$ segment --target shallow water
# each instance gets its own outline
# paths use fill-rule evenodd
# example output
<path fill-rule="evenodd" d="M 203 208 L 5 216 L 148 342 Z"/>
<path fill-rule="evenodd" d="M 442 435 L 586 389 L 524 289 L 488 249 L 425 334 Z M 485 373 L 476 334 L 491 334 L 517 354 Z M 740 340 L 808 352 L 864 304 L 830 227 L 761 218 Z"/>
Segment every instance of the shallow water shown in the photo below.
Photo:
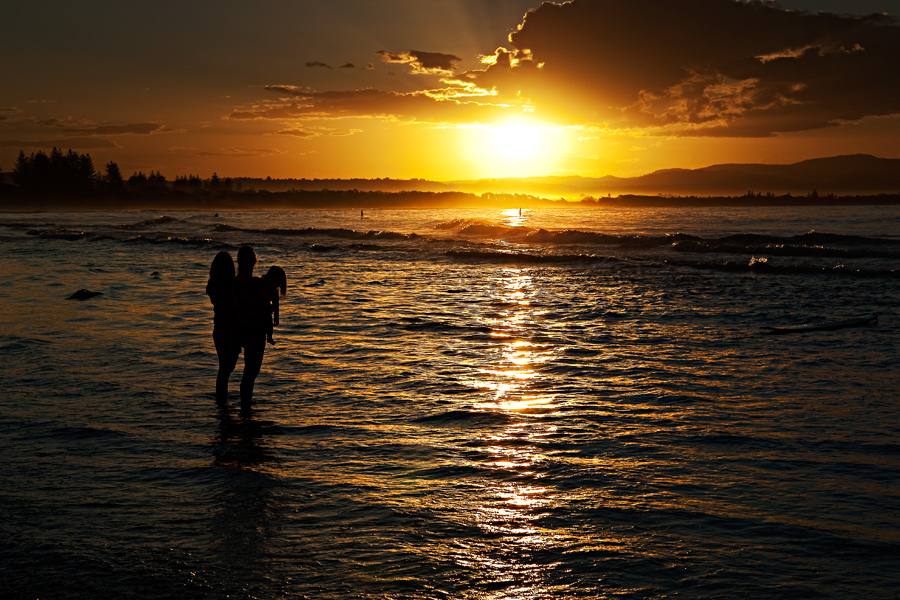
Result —
<path fill-rule="evenodd" d="M 367 211 L 366 219 L 347 211 L 180 213 L 41 213 L 0 215 L 0 248 L 5 272 L 0 284 L 0 432 L 6 460 L 0 462 L 0 560 L 4 592 L 9 598 L 895 598 L 900 585 L 900 435 L 897 324 L 900 208 L 868 208 L 500 211 Z M 290 278 L 276 345 L 268 348 L 251 420 L 215 406 L 212 311 L 203 289 L 213 255 L 253 242 L 263 265 L 281 264 Z M 761 335 L 760 326 L 879 313 L 878 326 L 780 336 Z M 103 293 L 87 301 L 65 300 L 80 287 Z"/>

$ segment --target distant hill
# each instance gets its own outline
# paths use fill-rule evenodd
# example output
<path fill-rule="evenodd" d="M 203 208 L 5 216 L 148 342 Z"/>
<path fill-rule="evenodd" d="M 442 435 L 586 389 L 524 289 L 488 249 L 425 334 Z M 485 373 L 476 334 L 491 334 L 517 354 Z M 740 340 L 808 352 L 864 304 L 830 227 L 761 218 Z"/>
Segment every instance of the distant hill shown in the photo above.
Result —
<path fill-rule="evenodd" d="M 719 164 L 697 169 L 666 169 L 635 177 L 608 176 L 596 178 L 556 176 L 523 178 L 502 178 L 443 182 L 419 179 L 290 179 L 235 178 L 238 188 L 249 191 L 264 190 L 272 192 L 325 190 L 371 192 L 398 192 L 405 191 L 528 194 L 550 199 L 557 198 L 577 199 L 588 196 L 595 198 L 628 194 L 698 196 L 741 196 L 749 193 L 782 195 L 791 194 L 804 196 L 814 191 L 821 195 L 833 195 L 900 194 L 900 159 L 886 159 L 864 154 L 856 154 L 807 160 L 792 164 Z"/>
<path fill-rule="evenodd" d="M 510 193 L 526 193 L 551 197 L 584 195 L 595 197 L 626 194 L 660 194 L 710 196 L 735 196 L 749 193 L 797 194 L 804 195 L 816 190 L 819 194 L 895 194 L 900 192 L 900 159 L 886 159 L 864 154 L 857 154 L 807 160 L 788 165 L 766 164 L 720 164 L 697 169 L 666 169 L 631 178 L 609 176 L 598 178 L 570 177 L 553 177 L 483 180 L 448 183 L 450 188 L 461 191 L 504 191 Z"/>
<path fill-rule="evenodd" d="M 696 169 L 666 169 L 635 177 L 600 177 L 558 176 L 450 181 L 438 181 L 418 179 L 307 179 L 227 178 L 227 191 L 239 194 L 293 193 L 308 200 L 316 193 L 332 202 L 337 201 L 334 192 L 363 197 L 367 194 L 391 194 L 408 199 L 408 193 L 431 194 L 430 202 L 435 201 L 436 195 L 457 194 L 480 195 L 480 201 L 498 202 L 497 194 L 506 195 L 511 206 L 523 206 L 537 198 L 543 201 L 616 198 L 620 196 L 673 197 L 710 199 L 742 197 L 773 198 L 786 196 L 805 197 L 900 196 L 900 159 L 887 159 L 864 154 L 857 154 L 813 159 L 791 164 L 719 164 Z M 178 186 L 179 180 L 168 184 L 168 188 L 175 196 L 191 191 L 212 195 L 226 190 L 212 187 L 212 182 L 196 178 L 196 188 Z M 0 173 L 0 196 L 14 199 L 24 193 L 12 183 L 12 173 L 4 171 Z M 368 206 L 377 202 L 372 195 L 361 205 Z M 130 196 L 148 194 L 139 190 Z"/>
<path fill-rule="evenodd" d="M 625 180 L 631 191 L 653 191 L 667 193 L 706 195 L 715 194 L 736 194 L 749 191 L 778 194 L 812 192 L 841 194 L 856 193 L 897 193 L 900 189 L 900 159 L 885 159 L 863 154 L 857 154 L 807 160 L 787 165 L 745 164 L 722 164 L 694 170 L 658 171 L 644 176 Z"/>

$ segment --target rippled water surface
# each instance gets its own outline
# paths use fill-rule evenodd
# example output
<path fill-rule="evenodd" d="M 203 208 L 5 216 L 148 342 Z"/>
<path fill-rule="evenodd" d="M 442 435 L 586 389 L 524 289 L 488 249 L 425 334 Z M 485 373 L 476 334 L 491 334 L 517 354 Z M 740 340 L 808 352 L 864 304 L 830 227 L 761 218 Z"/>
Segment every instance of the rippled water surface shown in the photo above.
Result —
<path fill-rule="evenodd" d="M 900 385 L 899 380 L 900 208 L 867 208 L 496 211 L 339 211 L 183 213 L 41 213 L 0 215 L 0 361 L 0 435 L 4 458 L 0 463 L 0 573 L 4 598 L 412 598 L 895 598 L 900 585 Z M 289 286 L 274 347 L 269 345 L 250 420 L 215 405 L 211 306 L 203 291 L 213 255 L 252 242 L 264 268 L 276 263 L 288 270 Z M 760 327 L 871 315 L 880 315 L 876 326 L 775 336 L 761 334 Z M 102 293 L 85 301 L 66 299 L 80 287 Z"/>

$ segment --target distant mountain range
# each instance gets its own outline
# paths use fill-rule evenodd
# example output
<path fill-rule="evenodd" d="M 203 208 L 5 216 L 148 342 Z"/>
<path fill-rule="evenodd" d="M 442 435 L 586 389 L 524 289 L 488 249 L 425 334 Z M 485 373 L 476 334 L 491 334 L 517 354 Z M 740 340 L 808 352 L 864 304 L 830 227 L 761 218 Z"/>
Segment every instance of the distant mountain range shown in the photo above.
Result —
<path fill-rule="evenodd" d="M 807 160 L 792 164 L 719 164 L 696 169 L 666 169 L 635 177 L 601 177 L 557 176 L 489 179 L 444 182 L 416 179 L 292 179 L 233 178 L 237 189 L 277 192 L 322 190 L 372 192 L 447 192 L 525 194 L 550 199 L 566 198 L 572 201 L 586 197 L 601 198 L 624 195 L 719 196 L 744 196 L 748 193 L 779 196 L 787 194 L 805 196 L 815 191 L 820 197 L 832 194 L 839 196 L 887 194 L 900 195 L 900 159 L 879 158 L 865 153 Z M 1 172 L 0 184 L 12 184 L 12 173 Z"/>
<path fill-rule="evenodd" d="M 624 178 L 612 176 L 596 178 L 570 177 L 554 177 L 484 180 L 448 183 L 449 188 L 461 191 L 504 191 L 510 193 L 526 193 L 544 196 L 599 196 L 630 194 L 660 194 L 708 196 L 728 196 L 743 195 L 749 192 L 767 194 L 806 194 L 816 191 L 819 195 L 832 194 L 840 195 L 857 194 L 900 193 L 900 159 L 886 159 L 864 154 L 857 154 L 807 160 L 792 164 L 720 164 L 697 169 L 666 169 L 635 177 Z"/>
<path fill-rule="evenodd" d="M 720 164 L 697 169 L 666 169 L 635 177 L 599 177 L 559 176 L 487 179 L 443 182 L 418 179 L 271 179 L 239 178 L 235 180 L 246 190 L 266 190 L 274 192 L 293 190 L 344 190 L 395 192 L 402 191 L 528 194 L 550 199 L 617 196 L 621 195 L 742 196 L 748 193 L 782 195 L 789 194 L 805 196 L 815 191 L 820 195 L 900 194 L 900 159 L 886 159 L 864 154 L 857 154 L 807 160 L 792 164 Z"/>

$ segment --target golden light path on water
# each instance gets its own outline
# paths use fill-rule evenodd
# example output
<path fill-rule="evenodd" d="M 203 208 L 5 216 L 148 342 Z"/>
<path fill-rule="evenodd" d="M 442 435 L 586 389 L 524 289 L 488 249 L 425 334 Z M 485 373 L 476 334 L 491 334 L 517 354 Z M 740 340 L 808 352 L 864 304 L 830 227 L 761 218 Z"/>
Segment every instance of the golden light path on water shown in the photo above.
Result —
<path fill-rule="evenodd" d="M 501 413 L 515 417 L 501 431 L 485 436 L 484 442 L 489 458 L 482 466 L 501 472 L 484 483 L 492 488 L 477 496 L 478 505 L 469 507 L 477 524 L 487 535 L 487 539 L 501 539 L 499 549 L 494 542 L 483 547 L 468 547 L 456 560 L 462 565 L 480 571 L 486 581 L 516 583 L 514 588 L 485 594 L 483 598 L 537 598 L 551 596 L 553 587 L 550 566 L 535 560 L 542 550 L 561 545 L 560 534 L 543 526 L 539 522 L 560 501 L 555 488 L 539 484 L 549 459 L 542 449 L 542 440 L 554 435 L 556 426 L 532 417 L 553 411 L 558 404 L 555 395 L 542 390 L 540 366 L 553 359 L 558 349 L 548 344 L 535 342 L 545 310 L 537 307 L 535 282 L 528 269 L 510 267 L 500 269 L 494 283 L 496 304 L 500 307 L 491 325 L 493 338 L 499 343 L 495 364 L 478 369 L 478 376 L 470 383 L 489 393 L 485 400 L 473 406 L 476 410 Z M 504 212 L 508 225 L 520 226 L 528 219 L 518 209 Z"/>

